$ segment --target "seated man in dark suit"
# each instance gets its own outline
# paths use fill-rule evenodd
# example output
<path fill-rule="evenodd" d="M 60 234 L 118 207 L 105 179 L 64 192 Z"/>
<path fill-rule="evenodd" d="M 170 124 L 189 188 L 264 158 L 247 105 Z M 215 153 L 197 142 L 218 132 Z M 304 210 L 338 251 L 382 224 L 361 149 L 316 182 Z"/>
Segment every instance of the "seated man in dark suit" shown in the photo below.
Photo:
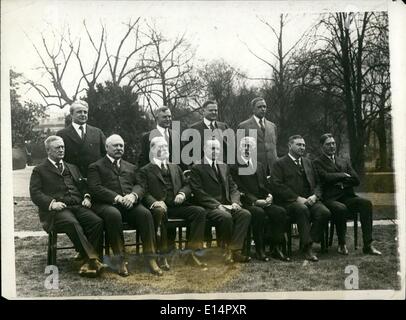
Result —
<path fill-rule="evenodd" d="M 333 135 L 328 133 L 322 135 L 320 139 L 322 154 L 313 162 L 318 172 L 322 185 L 323 201 L 332 213 L 336 229 L 339 244 L 338 251 L 340 254 L 347 255 L 348 251 L 346 244 L 346 224 L 347 218 L 359 212 L 363 237 L 363 251 L 365 254 L 378 255 L 382 254 L 372 246 L 372 203 L 368 200 L 355 195 L 353 187 L 359 185 L 360 181 L 358 175 L 352 167 L 349 159 L 342 158 L 335 155 L 336 151 L 336 144 Z"/>
<path fill-rule="evenodd" d="M 236 262 L 249 262 L 251 257 L 245 256 L 241 253 L 251 219 L 251 215 L 248 210 L 241 208 L 240 194 L 231 176 L 229 167 L 225 164 L 218 161 L 220 150 L 220 142 L 217 140 L 207 140 L 204 145 L 204 157 L 201 163 L 194 165 L 191 170 L 190 182 L 196 202 L 201 206 L 207 209 L 207 217 L 210 223 L 215 224 L 217 235 L 217 239 L 222 241 L 227 247 L 225 259 L 226 264 Z"/>
<path fill-rule="evenodd" d="M 70 114 L 72 118 L 72 123 L 67 127 L 57 132 L 57 135 L 63 138 L 66 147 L 65 160 L 70 163 L 75 164 L 79 169 L 83 177 L 87 177 L 88 165 L 103 157 L 106 153 L 105 148 L 105 136 L 100 129 L 87 124 L 88 116 L 88 104 L 82 100 L 78 100 L 73 102 L 70 108 Z"/>
<path fill-rule="evenodd" d="M 44 162 L 34 168 L 31 176 L 30 185 L 30 195 L 32 200 L 39 208 L 39 217 L 45 231 L 50 232 L 51 230 L 62 233 L 66 233 L 76 248 L 86 260 L 85 264 L 80 268 L 79 274 L 85 276 L 97 276 L 103 267 L 99 259 L 102 257 L 103 231 L 103 221 L 93 212 L 89 209 L 91 206 L 91 199 L 89 194 L 83 195 L 85 191 L 83 187 L 81 174 L 76 166 L 63 161 L 64 155 L 64 143 L 61 137 L 57 136 L 49 136 L 45 141 L 45 147 L 48 157 Z"/>
<path fill-rule="evenodd" d="M 168 218 L 179 218 L 187 220 L 190 228 L 190 237 L 188 240 L 188 248 L 192 250 L 189 260 L 192 265 L 204 268 L 206 265 L 200 262 L 193 252 L 202 248 L 206 217 L 206 212 L 204 208 L 198 206 L 190 205 L 185 202 L 191 195 L 191 190 L 189 185 L 185 183 L 181 168 L 175 164 L 169 163 L 168 145 L 164 137 L 156 137 L 152 139 L 150 148 L 152 157 L 152 162 L 141 168 L 138 173 L 138 180 L 145 192 L 143 202 L 147 208 L 149 208 L 155 217 L 159 217 L 161 221 L 156 221 L 155 226 L 162 226 L 161 239 L 156 241 L 161 244 L 159 245 L 161 253 L 167 252 L 167 245 L 165 236 L 166 232 L 165 220 Z M 168 270 L 169 266 L 165 258 L 163 260 L 164 270 Z"/>
<path fill-rule="evenodd" d="M 312 251 L 312 243 L 321 241 L 323 230 L 331 215 L 330 211 L 319 201 L 321 196 L 321 189 L 318 183 L 318 178 L 311 161 L 303 157 L 305 150 L 305 140 L 299 135 L 294 135 L 289 138 L 289 153 L 285 156 L 277 160 L 272 168 L 271 183 L 272 190 L 274 191 L 275 203 L 283 206 L 291 217 L 297 222 L 300 240 L 305 259 L 311 261 L 319 261 Z"/>
<path fill-rule="evenodd" d="M 157 274 L 163 274 L 158 266 L 154 257 L 155 253 L 155 239 L 153 218 L 150 211 L 143 206 L 140 202 L 143 195 L 143 188 L 137 184 L 134 165 L 122 159 L 124 151 L 124 140 L 118 135 L 114 134 L 106 139 L 106 145 L 107 155 L 89 166 L 88 175 L 88 183 L 90 192 L 95 202 L 94 207 L 95 212 L 104 220 L 106 230 L 114 255 L 118 256 L 120 265 L 118 272 L 121 276 L 129 276 L 127 265 L 124 259 L 124 241 L 122 225 L 122 221 L 125 220 L 131 225 L 135 226 L 140 233 L 143 246 L 143 253 L 148 256 L 147 261 L 152 273 Z"/>
<path fill-rule="evenodd" d="M 257 258 L 264 261 L 269 261 L 269 259 L 265 254 L 264 236 L 266 224 L 266 217 L 268 217 L 268 222 L 270 227 L 271 239 L 271 245 L 273 248 L 272 257 L 288 262 L 290 259 L 283 254 L 280 248 L 284 240 L 284 234 L 288 221 L 286 210 L 282 207 L 273 204 L 273 198 L 266 174 L 267 169 L 262 163 L 256 160 L 256 143 L 254 137 L 245 137 L 240 140 L 237 164 L 231 167 L 232 176 L 242 194 L 241 200 L 245 208 L 250 211 L 252 218 L 252 226 Z"/>

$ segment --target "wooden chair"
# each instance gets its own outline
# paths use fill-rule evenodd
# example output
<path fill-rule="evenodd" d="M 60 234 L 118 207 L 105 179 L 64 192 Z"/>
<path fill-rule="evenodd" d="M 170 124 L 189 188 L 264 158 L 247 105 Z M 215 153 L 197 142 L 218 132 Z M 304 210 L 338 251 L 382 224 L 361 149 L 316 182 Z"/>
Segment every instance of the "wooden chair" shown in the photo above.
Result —
<path fill-rule="evenodd" d="M 48 234 L 48 243 L 47 248 L 48 246 L 47 253 L 47 264 L 50 265 L 56 265 L 57 257 L 57 250 L 59 250 L 75 249 L 76 248 L 72 245 L 73 246 L 58 247 L 57 244 L 58 233 L 55 231 L 50 231 Z"/>
<path fill-rule="evenodd" d="M 168 219 L 168 227 L 172 227 L 176 228 L 178 239 L 174 241 L 177 242 L 179 249 L 183 249 L 187 244 L 188 233 L 187 228 L 187 224 L 185 219 Z M 136 247 L 136 254 L 140 254 L 140 249 L 142 245 L 140 234 L 137 229 L 129 225 L 128 223 L 124 222 L 123 225 L 123 230 L 131 231 L 135 231 L 135 241 L 123 244 L 125 247 L 134 246 Z M 105 232 L 104 242 L 105 254 L 110 256 L 110 247 L 108 237 Z M 183 236 L 183 228 L 186 228 L 185 238 Z"/>
<path fill-rule="evenodd" d="M 358 213 L 356 213 L 353 215 L 354 227 L 354 249 L 357 250 L 358 248 Z M 331 247 L 333 242 L 334 232 L 335 227 L 335 223 L 333 219 L 331 219 L 330 222 L 330 228 L 329 239 L 327 243 L 329 247 Z"/>

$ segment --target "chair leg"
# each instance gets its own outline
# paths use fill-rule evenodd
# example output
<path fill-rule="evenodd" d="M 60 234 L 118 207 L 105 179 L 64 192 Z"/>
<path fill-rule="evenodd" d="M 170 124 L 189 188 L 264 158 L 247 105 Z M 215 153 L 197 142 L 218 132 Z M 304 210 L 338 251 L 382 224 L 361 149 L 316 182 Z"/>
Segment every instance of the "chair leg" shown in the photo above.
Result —
<path fill-rule="evenodd" d="M 333 220 L 331 220 L 330 223 L 330 232 L 328 246 L 330 247 L 332 246 L 334 234 L 335 224 Z"/>
<path fill-rule="evenodd" d="M 51 231 L 48 235 L 48 256 L 47 261 L 48 265 L 56 265 L 56 261 L 57 241 L 57 234 L 55 231 Z"/>
<path fill-rule="evenodd" d="M 288 256 L 291 256 L 292 254 L 292 227 L 293 227 L 291 223 L 288 228 L 287 237 L 287 250 Z"/>
<path fill-rule="evenodd" d="M 139 254 L 140 252 L 141 241 L 140 237 L 140 233 L 137 229 L 136 231 L 136 254 Z"/>
<path fill-rule="evenodd" d="M 358 246 L 358 213 L 356 213 L 354 217 L 354 249 L 357 250 Z"/>
<path fill-rule="evenodd" d="M 105 251 L 105 255 L 109 256 L 110 254 L 110 248 L 108 236 L 106 232 L 104 234 L 104 238 L 105 244 L 104 242 Z"/>
<path fill-rule="evenodd" d="M 249 256 L 250 256 L 251 252 L 251 240 L 252 238 L 251 233 L 252 231 L 251 224 L 248 229 L 245 244 L 243 250 L 244 255 Z"/>

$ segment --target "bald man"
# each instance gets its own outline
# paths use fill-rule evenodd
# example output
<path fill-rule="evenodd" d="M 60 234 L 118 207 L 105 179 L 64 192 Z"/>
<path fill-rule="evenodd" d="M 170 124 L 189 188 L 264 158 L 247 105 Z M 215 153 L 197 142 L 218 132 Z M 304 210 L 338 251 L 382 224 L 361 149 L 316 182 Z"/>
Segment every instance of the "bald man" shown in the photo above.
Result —
<path fill-rule="evenodd" d="M 82 100 L 75 100 L 70 107 L 70 114 L 73 122 L 67 127 L 57 132 L 57 135 L 63 138 L 65 146 L 65 160 L 70 163 L 74 164 L 78 167 L 83 177 L 87 178 L 88 166 L 92 163 L 103 157 L 106 153 L 105 148 L 105 135 L 100 129 L 87 124 L 88 116 L 88 104 Z"/>
<path fill-rule="evenodd" d="M 143 196 L 144 192 L 142 188 L 137 182 L 135 172 L 136 167 L 132 164 L 123 160 L 122 157 L 124 153 L 124 141 L 119 135 L 113 134 L 106 139 L 106 147 L 107 155 L 89 166 L 88 179 L 89 190 L 95 203 L 93 207 L 95 212 L 104 220 L 106 230 L 113 252 L 118 258 L 120 262 L 119 271 L 120 276 L 129 276 L 127 265 L 124 259 L 124 241 L 122 225 L 123 220 L 136 227 L 138 232 L 140 232 L 143 245 L 143 253 L 147 255 L 147 262 L 153 274 L 161 275 L 163 271 L 158 267 L 155 257 L 155 239 L 153 218 L 150 211 L 143 206 L 140 201 Z"/>

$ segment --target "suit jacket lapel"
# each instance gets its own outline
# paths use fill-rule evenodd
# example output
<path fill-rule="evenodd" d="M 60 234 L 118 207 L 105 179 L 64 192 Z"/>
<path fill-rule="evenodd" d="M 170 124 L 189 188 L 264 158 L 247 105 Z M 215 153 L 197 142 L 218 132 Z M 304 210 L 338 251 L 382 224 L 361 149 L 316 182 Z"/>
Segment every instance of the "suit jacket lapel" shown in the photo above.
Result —
<path fill-rule="evenodd" d="M 203 168 L 209 173 L 210 177 L 217 182 L 219 182 L 217 178 L 217 176 L 213 171 L 212 167 L 209 164 L 205 163 L 204 165 L 203 163 Z"/>
<path fill-rule="evenodd" d="M 119 173 L 113 164 L 107 156 L 106 157 L 105 155 L 104 160 L 106 167 L 110 168 L 117 176 Z M 121 165 L 123 165 L 122 161 L 121 160 Z"/>
<path fill-rule="evenodd" d="M 175 195 L 180 188 L 179 187 L 177 172 L 175 165 L 169 164 L 167 164 L 170 174 L 173 188 L 174 190 Z"/>
<path fill-rule="evenodd" d="M 154 173 L 163 184 L 165 184 L 165 181 L 162 175 L 161 169 L 158 166 L 158 165 L 151 163 L 152 169 L 152 170 Z"/>
<path fill-rule="evenodd" d="M 251 126 L 257 129 L 257 137 L 261 140 L 265 139 L 264 138 L 264 133 L 259 125 L 255 119 L 253 115 L 251 118 Z M 265 127 L 265 124 L 264 125 Z"/>
<path fill-rule="evenodd" d="M 74 128 L 72 124 L 69 124 L 71 125 L 67 128 L 68 130 L 67 132 L 70 137 L 74 142 L 78 144 L 82 144 L 83 142 Z"/>
<path fill-rule="evenodd" d="M 52 172 L 60 176 L 61 176 L 61 174 L 57 168 L 48 160 L 50 159 L 46 159 L 46 163 L 51 172 Z M 66 161 L 65 164 L 66 166 Z"/>
<path fill-rule="evenodd" d="M 302 157 L 302 165 L 303 165 L 306 176 L 307 181 L 308 181 L 310 186 L 312 187 L 312 184 L 310 178 L 312 175 L 312 171 L 309 165 L 309 162 L 307 161 Z"/>

